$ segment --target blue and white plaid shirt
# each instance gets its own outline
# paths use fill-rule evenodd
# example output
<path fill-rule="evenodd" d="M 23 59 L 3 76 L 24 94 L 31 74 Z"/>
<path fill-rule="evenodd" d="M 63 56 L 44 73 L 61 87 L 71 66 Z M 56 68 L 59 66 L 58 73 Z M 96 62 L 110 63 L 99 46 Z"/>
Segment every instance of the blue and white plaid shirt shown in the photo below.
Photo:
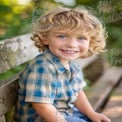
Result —
<path fill-rule="evenodd" d="M 18 92 L 19 94 L 18 98 L 17 111 L 17 122 L 31 122 L 32 118 L 37 115 L 36 111 L 32 108 L 31 102 L 35 102 L 52 104 L 56 107 L 58 111 L 62 112 L 64 110 L 70 109 L 74 106 L 73 104 L 77 98 L 78 94 L 78 93 L 84 86 L 85 82 L 83 81 L 83 77 L 82 72 L 80 67 L 72 62 L 70 62 L 69 66 L 70 70 L 65 68 L 61 63 L 59 59 L 52 54 L 49 50 L 45 50 L 42 54 L 40 54 L 25 68 L 24 72 L 20 75 L 19 84 L 19 88 Z"/>

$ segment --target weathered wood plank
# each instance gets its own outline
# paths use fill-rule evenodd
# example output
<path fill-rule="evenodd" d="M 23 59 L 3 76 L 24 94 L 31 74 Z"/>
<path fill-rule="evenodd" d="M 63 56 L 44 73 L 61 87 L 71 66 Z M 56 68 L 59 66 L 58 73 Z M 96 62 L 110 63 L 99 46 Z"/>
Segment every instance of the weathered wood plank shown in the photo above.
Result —
<path fill-rule="evenodd" d="M 91 81 L 91 84 L 95 84 L 94 83 L 98 78 L 99 77 L 101 76 L 104 71 L 105 63 L 104 64 L 105 60 L 105 58 L 104 60 L 102 55 L 97 55 L 97 59 L 96 60 L 92 60 L 91 63 L 89 63 L 86 67 L 85 66 L 83 70 L 84 76 L 84 77 L 90 81 Z"/>
<path fill-rule="evenodd" d="M 81 68 L 83 69 L 92 63 L 96 60 L 98 59 L 98 55 L 94 55 L 85 59 L 76 59 L 74 62 L 80 65 Z"/>
<path fill-rule="evenodd" d="M 0 116 L 0 122 L 6 122 L 5 119 L 5 117 L 4 116 Z"/>
<path fill-rule="evenodd" d="M 110 118 L 112 122 L 122 122 L 122 78 L 119 85 L 118 85 L 110 98 L 110 99 L 107 104 L 103 112 L 105 114 Z"/>
<path fill-rule="evenodd" d="M 118 82 L 119 82 L 122 75 L 122 68 L 110 67 L 112 68 L 107 69 L 103 74 L 90 89 L 85 91 L 87 96 L 88 96 L 89 99 L 91 104 L 92 104 L 93 108 L 97 111 L 99 111 L 101 107 L 102 107 L 104 103 L 110 94 L 112 90 Z"/>
<path fill-rule="evenodd" d="M 0 90 L 0 116 L 4 115 L 10 108 L 16 104 L 17 96 L 17 91 L 18 85 L 17 81 L 18 77 L 18 73 L 17 75 L 10 79 L 3 82 L 0 82 L 1 83 Z"/>
<path fill-rule="evenodd" d="M 18 36 L 13 38 L 0 41 L 0 73 L 7 71 L 7 70 L 12 68 L 18 65 L 30 60 L 36 56 L 38 54 L 39 54 L 38 50 L 34 45 L 33 41 L 30 38 L 31 34 L 25 34 L 27 35 Z"/>

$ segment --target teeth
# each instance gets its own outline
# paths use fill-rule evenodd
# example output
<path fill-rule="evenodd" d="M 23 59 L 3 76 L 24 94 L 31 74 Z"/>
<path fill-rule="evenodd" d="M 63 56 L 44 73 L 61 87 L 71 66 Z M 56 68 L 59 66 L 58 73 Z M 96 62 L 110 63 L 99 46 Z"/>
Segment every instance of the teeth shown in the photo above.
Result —
<path fill-rule="evenodd" d="M 74 51 L 68 51 L 68 53 L 74 53 Z"/>
<path fill-rule="evenodd" d="M 64 51 L 71 54 L 75 53 L 75 51 L 65 50 Z"/>

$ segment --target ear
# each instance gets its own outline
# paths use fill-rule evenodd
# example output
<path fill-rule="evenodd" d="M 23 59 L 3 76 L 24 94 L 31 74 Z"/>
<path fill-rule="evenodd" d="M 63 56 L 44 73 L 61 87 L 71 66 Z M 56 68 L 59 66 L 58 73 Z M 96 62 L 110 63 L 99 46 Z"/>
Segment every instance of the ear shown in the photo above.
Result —
<path fill-rule="evenodd" d="M 48 39 L 44 38 L 42 41 L 44 45 L 48 45 L 49 43 Z"/>

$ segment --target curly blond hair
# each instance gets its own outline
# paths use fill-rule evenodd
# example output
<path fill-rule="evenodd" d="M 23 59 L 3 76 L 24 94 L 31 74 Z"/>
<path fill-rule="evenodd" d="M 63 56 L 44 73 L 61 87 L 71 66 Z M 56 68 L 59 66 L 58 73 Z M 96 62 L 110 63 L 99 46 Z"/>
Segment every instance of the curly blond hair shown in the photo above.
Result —
<path fill-rule="evenodd" d="M 35 40 L 35 44 L 39 49 L 40 51 L 44 51 L 48 46 L 43 44 L 43 41 L 46 37 L 51 29 L 55 28 L 59 30 L 60 29 L 67 29 L 67 28 L 71 30 L 71 31 L 75 31 L 80 29 L 81 30 L 81 34 L 90 36 L 90 43 L 88 53 L 84 56 L 81 57 L 84 58 L 85 58 L 90 56 L 94 54 L 94 53 L 98 53 L 104 51 L 104 48 L 106 44 L 106 39 L 107 35 L 100 20 L 92 14 L 89 11 L 82 7 L 71 8 L 61 7 L 61 6 L 48 12 L 39 18 L 36 24 L 34 24 L 33 33 L 32 37 L 31 38 L 34 42 Z"/>

